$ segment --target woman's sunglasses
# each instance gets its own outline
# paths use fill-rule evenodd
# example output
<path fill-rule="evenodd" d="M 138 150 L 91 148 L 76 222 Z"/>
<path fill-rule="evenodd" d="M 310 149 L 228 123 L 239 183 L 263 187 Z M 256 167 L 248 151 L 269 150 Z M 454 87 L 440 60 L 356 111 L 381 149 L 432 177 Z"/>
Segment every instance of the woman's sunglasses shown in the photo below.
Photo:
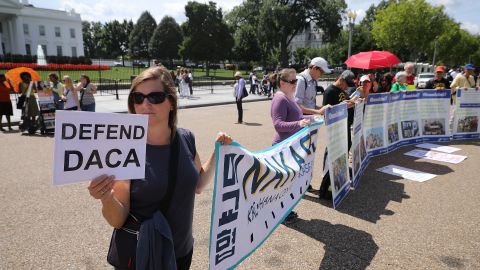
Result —
<path fill-rule="evenodd" d="M 283 81 L 290 84 L 296 84 L 298 80 L 298 79 L 289 80 L 285 79 L 280 79 Z"/>
<path fill-rule="evenodd" d="M 134 104 L 142 104 L 145 98 L 152 104 L 159 104 L 163 103 L 166 99 L 170 95 L 164 92 L 152 92 L 147 95 L 145 95 L 139 92 L 133 92 L 130 94 L 133 99 Z"/>

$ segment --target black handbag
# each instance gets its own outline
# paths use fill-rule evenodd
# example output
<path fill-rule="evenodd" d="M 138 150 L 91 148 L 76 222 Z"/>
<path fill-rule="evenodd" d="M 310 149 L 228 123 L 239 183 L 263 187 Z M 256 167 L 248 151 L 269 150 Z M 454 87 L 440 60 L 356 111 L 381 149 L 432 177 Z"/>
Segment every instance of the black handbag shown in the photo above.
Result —
<path fill-rule="evenodd" d="M 115 267 L 123 269 L 135 269 L 136 254 L 136 250 L 138 235 L 142 221 L 139 220 L 131 214 L 129 214 L 125 223 L 120 229 L 114 229 L 111 240 L 107 257 L 108 262 Z M 170 153 L 171 155 L 169 165 L 169 174 L 168 185 L 166 194 L 160 203 L 158 209 L 165 215 L 170 206 L 170 205 L 176 185 L 178 165 L 179 141 L 178 136 L 180 136 L 177 131 L 170 146 Z"/>
<path fill-rule="evenodd" d="M 247 90 L 245 86 L 244 85 L 242 92 L 242 98 L 241 96 L 242 99 L 248 96 L 249 95 Z"/>
<path fill-rule="evenodd" d="M 17 103 L 16 105 L 17 109 L 22 109 L 24 105 L 26 100 L 26 96 L 24 95 L 22 95 L 18 97 Z"/>

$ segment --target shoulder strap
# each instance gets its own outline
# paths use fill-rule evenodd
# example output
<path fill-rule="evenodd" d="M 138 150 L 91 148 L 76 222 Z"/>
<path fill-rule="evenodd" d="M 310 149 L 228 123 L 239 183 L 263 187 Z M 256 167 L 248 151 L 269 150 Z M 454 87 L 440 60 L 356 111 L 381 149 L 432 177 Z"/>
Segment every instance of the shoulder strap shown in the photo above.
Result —
<path fill-rule="evenodd" d="M 304 76 L 300 74 L 300 76 L 304 79 L 305 83 L 305 89 L 304 90 L 306 91 L 308 87 L 308 82 L 306 78 L 305 76 L 304 78 Z"/>
<path fill-rule="evenodd" d="M 167 211 L 170 207 L 171 201 L 175 190 L 177 179 L 178 164 L 179 144 L 179 135 L 177 131 L 174 136 L 173 140 L 170 145 L 170 157 L 168 173 L 168 186 L 167 191 L 163 199 L 161 200 L 159 210 L 165 215 Z"/>

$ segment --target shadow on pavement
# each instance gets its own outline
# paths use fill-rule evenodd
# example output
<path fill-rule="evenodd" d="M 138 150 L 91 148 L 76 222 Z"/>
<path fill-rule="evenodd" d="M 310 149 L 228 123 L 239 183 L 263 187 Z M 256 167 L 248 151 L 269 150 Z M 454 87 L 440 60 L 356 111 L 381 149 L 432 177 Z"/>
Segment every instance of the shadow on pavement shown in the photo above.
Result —
<path fill-rule="evenodd" d="M 317 219 L 309 220 L 298 219 L 298 221 L 292 224 L 286 225 L 288 227 L 306 235 L 324 244 L 325 253 L 318 269 L 366 269 L 370 264 L 379 249 L 372 236 L 368 233 L 340 224 L 332 224 L 326 221 Z"/>
<path fill-rule="evenodd" d="M 254 123 L 244 122 L 244 125 L 249 126 L 262 126 L 262 124 L 258 123 Z"/>
<path fill-rule="evenodd" d="M 412 150 L 407 147 L 395 151 L 389 154 L 373 158 L 361 178 L 358 187 L 350 192 L 337 209 L 338 211 L 363 220 L 374 223 L 381 219 L 381 215 L 394 215 L 393 211 L 386 209 L 388 204 L 392 201 L 400 203 L 405 199 L 411 198 L 404 192 L 405 186 L 404 181 L 409 181 L 397 176 L 387 174 L 376 171 L 376 169 L 387 165 L 392 164 L 428 173 L 439 175 L 444 175 L 453 172 L 451 168 L 445 165 L 435 163 L 403 155 L 403 153 Z M 310 193 L 305 193 L 304 199 L 317 203 L 327 207 L 332 207 L 332 200 L 318 199 L 317 190 Z M 420 185 L 423 183 L 415 183 Z M 434 179 L 429 181 L 436 181 Z"/>
<path fill-rule="evenodd" d="M 338 208 L 338 211 L 370 222 L 375 223 L 380 219 L 382 215 L 394 215 L 393 211 L 385 209 L 391 200 L 400 203 L 405 199 L 411 198 L 404 191 L 404 181 L 409 181 L 397 176 L 387 174 L 376 171 L 377 168 L 392 164 L 428 173 L 443 175 L 454 171 L 446 165 L 438 164 L 424 160 L 418 160 L 415 158 L 403 155 L 403 154 L 411 149 L 407 147 L 397 150 L 387 155 L 379 156 L 372 159 L 360 181 L 357 189 L 351 191 L 347 197 Z M 421 185 L 422 183 L 410 182 L 413 184 Z M 436 181 L 434 179 L 429 181 Z"/>

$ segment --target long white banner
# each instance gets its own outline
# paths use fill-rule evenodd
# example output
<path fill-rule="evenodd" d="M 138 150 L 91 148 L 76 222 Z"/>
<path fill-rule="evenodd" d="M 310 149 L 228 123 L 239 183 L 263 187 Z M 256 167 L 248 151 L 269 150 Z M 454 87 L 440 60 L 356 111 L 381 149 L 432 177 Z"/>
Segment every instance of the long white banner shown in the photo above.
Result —
<path fill-rule="evenodd" d="M 322 122 L 315 122 L 310 126 L 304 128 L 288 139 L 278 144 L 257 153 L 252 153 L 236 142 L 229 145 L 216 144 L 216 165 L 210 237 L 210 269 L 232 269 L 257 249 L 286 217 L 302 198 L 311 181 L 317 145 L 318 130 Z"/>

